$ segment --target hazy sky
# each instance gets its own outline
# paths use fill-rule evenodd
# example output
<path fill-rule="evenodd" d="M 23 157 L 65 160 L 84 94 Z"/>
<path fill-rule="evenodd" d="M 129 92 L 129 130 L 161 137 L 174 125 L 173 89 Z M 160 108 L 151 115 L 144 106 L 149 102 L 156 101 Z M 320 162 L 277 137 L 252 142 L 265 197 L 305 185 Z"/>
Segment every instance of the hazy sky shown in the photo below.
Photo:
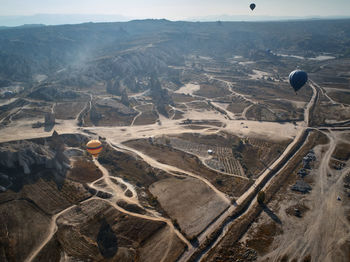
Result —
<path fill-rule="evenodd" d="M 173 20 L 189 18 L 190 17 L 201 17 L 211 15 L 260 15 L 283 16 L 333 16 L 335 15 L 350 16 L 350 0 L 258 0 L 254 1 L 257 6 L 253 13 L 249 10 L 249 4 L 253 1 L 244 0 L 0 0 L 0 15 L 22 15 L 45 14 L 118 14 L 134 18 L 165 18 Z"/>

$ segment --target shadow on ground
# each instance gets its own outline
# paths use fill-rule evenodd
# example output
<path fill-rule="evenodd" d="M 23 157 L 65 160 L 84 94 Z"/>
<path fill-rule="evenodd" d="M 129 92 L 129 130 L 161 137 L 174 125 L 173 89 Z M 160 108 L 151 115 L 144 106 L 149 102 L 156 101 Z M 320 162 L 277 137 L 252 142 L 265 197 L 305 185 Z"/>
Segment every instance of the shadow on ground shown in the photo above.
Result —
<path fill-rule="evenodd" d="M 116 234 L 113 231 L 111 227 L 104 218 L 100 223 L 101 223 L 100 229 L 98 234 L 97 237 L 97 242 L 100 252 L 104 258 L 111 258 L 117 253 L 118 247 L 118 243 Z"/>
<path fill-rule="evenodd" d="M 279 224 L 282 224 L 282 222 L 276 214 L 270 209 L 265 205 L 263 207 L 263 211 L 274 221 Z"/>

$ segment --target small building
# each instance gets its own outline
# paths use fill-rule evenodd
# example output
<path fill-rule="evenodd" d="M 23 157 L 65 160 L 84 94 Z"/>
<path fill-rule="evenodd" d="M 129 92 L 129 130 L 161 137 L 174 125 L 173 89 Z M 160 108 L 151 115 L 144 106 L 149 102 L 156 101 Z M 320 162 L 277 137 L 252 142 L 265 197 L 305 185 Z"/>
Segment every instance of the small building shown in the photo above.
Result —
<path fill-rule="evenodd" d="M 303 165 L 304 170 L 305 169 L 309 169 L 310 170 L 311 169 L 310 162 L 304 162 Z"/>
<path fill-rule="evenodd" d="M 312 152 L 310 152 L 305 156 L 312 161 L 315 161 L 316 159 L 316 157 L 314 153 Z"/>
<path fill-rule="evenodd" d="M 295 184 L 291 187 L 291 190 L 300 192 L 305 194 L 306 193 L 310 193 L 308 192 L 312 190 L 311 186 L 304 181 L 302 180 L 297 180 Z"/>
<path fill-rule="evenodd" d="M 307 175 L 308 174 L 306 169 L 304 168 L 300 169 L 297 173 L 300 177 L 303 177 Z"/>
<path fill-rule="evenodd" d="M 308 159 L 310 158 L 304 157 L 302 161 L 303 161 L 303 168 L 306 169 L 310 169 L 310 162 L 312 162 Z"/>
<path fill-rule="evenodd" d="M 208 151 L 207 151 L 209 155 L 212 155 L 213 154 L 213 150 L 212 149 L 208 149 Z"/>

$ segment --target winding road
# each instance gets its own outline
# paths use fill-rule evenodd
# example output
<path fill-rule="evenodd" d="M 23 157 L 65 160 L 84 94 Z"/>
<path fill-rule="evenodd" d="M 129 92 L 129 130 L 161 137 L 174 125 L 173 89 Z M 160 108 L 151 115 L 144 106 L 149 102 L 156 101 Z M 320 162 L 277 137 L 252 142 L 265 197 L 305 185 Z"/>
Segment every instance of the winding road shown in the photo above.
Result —
<path fill-rule="evenodd" d="M 286 158 L 294 157 L 292 153 L 295 148 L 302 145 L 305 133 L 309 127 L 311 117 L 310 114 L 317 101 L 320 88 L 314 82 L 310 81 L 309 85 L 313 92 L 311 99 L 307 104 L 304 111 L 304 121 L 300 124 L 293 140 L 279 157 L 265 170 L 248 190 L 236 200 L 235 206 L 231 204 L 229 197 L 219 190 L 206 179 L 196 174 L 181 169 L 181 168 L 161 163 L 155 159 L 141 152 L 136 149 L 125 146 L 122 142 L 132 138 L 125 137 L 121 140 L 116 139 L 118 133 L 111 133 L 110 138 L 108 135 L 111 129 L 95 127 L 86 129 L 91 130 L 106 137 L 106 141 L 116 150 L 135 154 L 152 167 L 163 170 L 175 176 L 179 176 L 180 173 L 200 180 L 211 188 L 221 199 L 230 204 L 229 208 L 224 212 L 214 221 L 197 237 L 199 245 L 203 244 L 206 239 L 215 231 L 222 227 L 222 232 L 206 251 L 201 253 L 197 259 L 202 259 L 225 235 L 233 221 L 224 225 L 223 224 L 232 213 L 236 210 L 239 205 L 245 204 L 246 200 L 256 194 L 256 188 L 265 188 L 273 183 L 273 179 L 269 178 L 272 172 L 276 172 L 272 175 L 278 174 L 277 168 L 281 169 L 281 163 L 286 163 Z M 193 246 L 174 226 L 170 219 L 163 218 L 155 212 L 144 208 L 140 203 L 134 186 L 120 178 L 110 176 L 107 169 L 100 164 L 97 159 L 92 160 L 102 173 L 103 177 L 88 185 L 97 190 L 106 191 L 112 194 L 111 199 L 102 199 L 95 196 L 82 202 L 98 199 L 108 203 L 119 211 L 133 216 L 156 221 L 162 221 L 168 224 L 169 228 L 186 244 L 188 248 L 177 261 L 186 261 L 194 255 L 198 248 L 197 246 Z M 31 262 L 40 252 L 50 240 L 57 230 L 57 226 L 56 222 L 58 217 L 75 206 L 75 204 L 56 214 L 52 217 L 49 229 L 47 235 L 40 245 L 32 251 L 25 262 Z M 148 133 L 152 134 L 157 128 L 159 133 L 156 134 L 166 133 L 191 132 L 178 126 L 178 121 L 173 121 L 161 118 L 163 127 L 155 125 L 150 129 Z M 328 173 L 328 162 L 335 147 L 334 138 L 329 131 L 330 145 L 320 168 L 323 174 Z M 147 215 L 127 211 L 116 204 L 117 200 L 123 200 L 130 204 L 134 204 L 147 211 Z M 139 114 L 135 117 L 129 130 L 134 130 L 134 134 L 142 133 L 144 137 L 148 132 L 143 127 L 135 127 L 132 125 L 141 112 L 139 110 Z M 75 120 L 76 122 L 81 114 L 91 106 L 92 97 L 90 94 L 90 100 L 79 114 Z M 69 131 L 73 133 L 81 133 L 86 135 L 81 128 L 76 127 Z M 254 104 L 257 102 L 237 93 L 233 93 Z M 246 212 L 250 210 L 255 202 L 255 197 L 248 205 Z M 224 82 L 230 86 L 229 82 L 208 76 L 211 79 Z M 127 197 L 124 193 L 128 190 L 132 193 L 132 197 Z M 247 111 L 252 105 L 244 109 L 244 116 Z M 214 130 L 212 134 L 217 132 L 223 128 Z M 102 181 L 105 185 L 102 186 L 98 183 Z M 121 185 L 125 185 L 126 189 L 122 189 Z M 323 195 L 325 189 L 321 186 Z M 222 110 L 228 112 L 216 104 Z"/>
<path fill-rule="evenodd" d="M 318 91 L 315 87 L 310 85 L 313 91 L 313 94 L 305 109 L 304 118 L 304 123 L 303 125 L 305 128 L 300 129 L 298 133 L 292 142 L 288 146 L 275 162 L 274 162 L 265 170 L 248 190 L 236 200 L 236 205 L 232 205 L 209 227 L 201 234 L 198 238 L 200 244 L 204 242 L 207 236 L 208 236 L 221 226 L 224 221 L 234 212 L 237 207 L 237 205 L 241 205 L 248 198 L 252 195 L 255 195 L 256 188 L 259 187 L 263 183 L 265 183 L 266 178 L 273 172 L 277 166 L 279 166 L 282 161 L 285 161 L 285 157 L 293 150 L 298 143 L 301 143 L 302 139 L 301 139 L 304 135 L 309 122 L 309 117 L 311 108 L 315 105 Z M 211 247 L 204 252 L 201 253 L 199 259 L 197 256 L 197 260 L 201 261 L 210 250 L 215 247 L 224 236 L 227 232 L 230 226 L 234 221 L 232 221 L 225 225 L 222 232 L 211 246 Z M 185 252 L 182 256 L 179 261 L 184 262 L 188 260 L 193 255 L 196 250 L 193 248 Z M 253 205 L 256 201 L 255 197 L 249 204 L 248 209 L 241 215 L 244 215 Z M 271 184 L 272 179 L 270 178 L 268 182 L 262 187 L 262 191 Z"/>

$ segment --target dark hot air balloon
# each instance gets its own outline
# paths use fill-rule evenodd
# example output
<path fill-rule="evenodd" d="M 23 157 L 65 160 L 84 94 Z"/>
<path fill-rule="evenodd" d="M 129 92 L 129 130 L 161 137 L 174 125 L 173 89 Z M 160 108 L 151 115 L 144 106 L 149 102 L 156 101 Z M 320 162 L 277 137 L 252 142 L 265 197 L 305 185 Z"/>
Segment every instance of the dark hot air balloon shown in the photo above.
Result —
<path fill-rule="evenodd" d="M 295 70 L 291 72 L 289 76 L 289 82 L 290 84 L 293 88 L 295 92 L 296 92 L 304 86 L 308 79 L 307 73 L 301 70 Z"/>
<path fill-rule="evenodd" d="M 253 11 L 255 9 L 256 5 L 253 3 L 251 4 L 250 5 L 250 9 Z"/>

